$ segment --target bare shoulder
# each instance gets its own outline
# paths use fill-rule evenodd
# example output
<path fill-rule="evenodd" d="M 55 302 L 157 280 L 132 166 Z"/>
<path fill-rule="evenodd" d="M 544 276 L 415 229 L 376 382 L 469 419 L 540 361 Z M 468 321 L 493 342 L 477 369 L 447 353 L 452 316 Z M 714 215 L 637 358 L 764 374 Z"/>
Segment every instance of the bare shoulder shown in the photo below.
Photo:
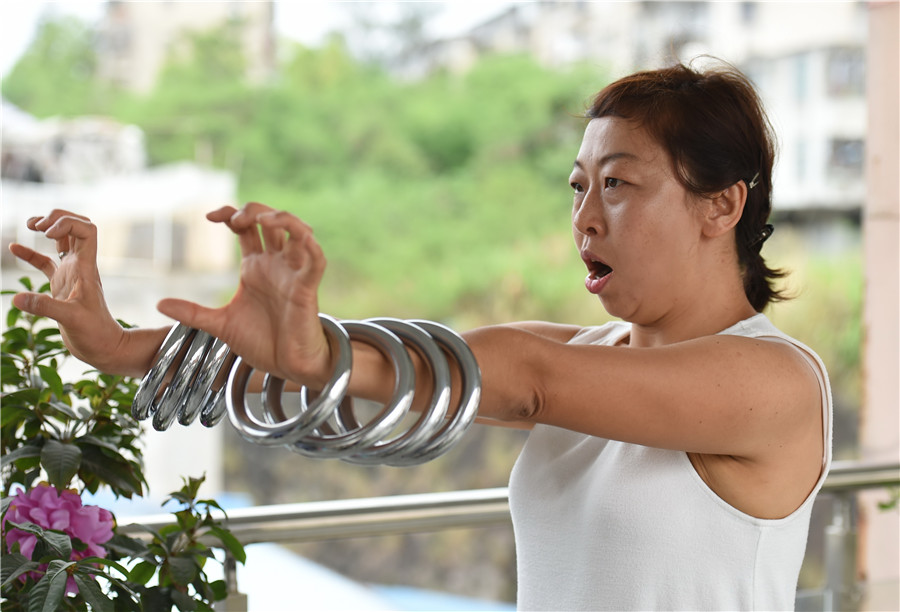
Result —
<path fill-rule="evenodd" d="M 522 321 L 520 322 L 508 323 L 501 326 L 531 333 L 542 338 L 562 343 L 565 343 L 572 339 L 582 328 L 575 325 L 552 323 L 544 321 Z"/>

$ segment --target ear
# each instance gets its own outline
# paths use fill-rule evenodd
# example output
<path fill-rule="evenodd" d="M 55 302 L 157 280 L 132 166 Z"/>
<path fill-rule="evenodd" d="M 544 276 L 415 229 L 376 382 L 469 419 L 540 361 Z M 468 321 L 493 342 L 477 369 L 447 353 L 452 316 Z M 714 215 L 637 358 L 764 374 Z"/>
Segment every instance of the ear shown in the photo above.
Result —
<path fill-rule="evenodd" d="M 705 212 L 703 222 L 703 234 L 708 237 L 718 237 L 732 230 L 740 220 L 744 209 L 748 192 L 746 182 L 738 181 L 719 194 L 711 197 L 706 200 Z"/>

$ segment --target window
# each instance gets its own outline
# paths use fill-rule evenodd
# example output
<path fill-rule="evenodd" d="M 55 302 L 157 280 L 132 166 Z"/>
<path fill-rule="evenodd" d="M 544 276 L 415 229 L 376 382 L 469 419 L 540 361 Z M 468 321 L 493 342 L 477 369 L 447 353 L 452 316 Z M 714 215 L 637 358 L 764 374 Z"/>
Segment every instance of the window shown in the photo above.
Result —
<path fill-rule="evenodd" d="M 861 175 L 863 170 L 864 162 L 864 141 L 860 139 L 835 138 L 830 141 L 829 171 L 841 171 Z"/>
<path fill-rule="evenodd" d="M 865 95 L 865 60 L 863 48 L 843 48 L 830 51 L 827 63 L 827 93 L 832 96 Z"/>

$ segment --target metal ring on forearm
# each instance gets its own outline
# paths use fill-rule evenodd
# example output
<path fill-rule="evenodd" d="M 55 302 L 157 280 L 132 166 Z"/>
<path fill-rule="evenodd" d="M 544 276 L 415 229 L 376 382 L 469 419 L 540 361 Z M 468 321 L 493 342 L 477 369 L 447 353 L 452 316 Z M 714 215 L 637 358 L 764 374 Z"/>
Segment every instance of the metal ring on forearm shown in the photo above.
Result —
<path fill-rule="evenodd" d="M 158 431 L 163 431 L 169 428 L 177 415 L 182 422 L 183 416 L 182 412 L 189 396 L 197 393 L 197 389 L 194 383 L 197 372 L 206 357 L 213 338 L 209 333 L 197 329 L 192 339 L 189 347 L 177 369 L 170 383 L 157 403 L 152 420 L 153 427 Z"/>
<path fill-rule="evenodd" d="M 193 336 L 194 330 L 179 323 L 171 328 L 157 353 L 151 368 L 143 378 L 135 394 L 132 404 L 132 416 L 137 420 L 146 420 L 155 409 L 155 402 L 167 373 L 172 366 L 187 340 Z"/>
<path fill-rule="evenodd" d="M 473 354 L 463 339 L 447 327 L 428 321 L 404 321 L 386 318 L 340 323 L 323 314 L 319 317 L 337 355 L 335 374 L 316 399 L 307 403 L 307 387 L 301 387 L 299 413 L 289 418 L 281 405 L 285 381 L 267 374 L 263 383 L 261 419 L 246 406 L 247 387 L 254 370 L 237 358 L 222 341 L 177 323 L 169 332 L 134 398 L 132 414 L 141 421 L 152 414 L 155 429 L 167 429 L 176 417 L 182 425 L 191 423 L 199 413 L 201 423 L 210 428 L 226 414 L 242 437 L 264 445 L 284 445 L 301 454 L 318 458 L 335 457 L 361 464 L 385 463 L 398 466 L 422 463 L 441 455 L 454 445 L 474 421 L 480 396 L 481 374 Z M 351 336 L 375 346 L 392 360 L 395 371 L 394 392 L 389 402 L 373 418 L 360 422 L 351 398 L 346 396 L 352 362 Z M 411 425 L 404 426 L 415 393 L 415 373 L 407 347 L 415 351 L 430 366 L 434 388 L 429 404 Z M 456 408 L 449 417 L 450 383 L 448 356 L 453 356 L 461 376 L 461 396 Z M 160 391 L 165 381 L 171 381 L 166 389 Z"/>
<path fill-rule="evenodd" d="M 195 385 L 195 392 L 190 395 L 183 412 L 184 420 L 179 417 L 179 422 L 184 425 L 194 418 L 195 414 L 199 413 L 199 421 L 206 427 L 211 427 L 218 423 L 225 414 L 226 410 L 225 396 L 227 377 L 230 372 L 235 356 L 224 342 L 216 338 L 209 349 L 207 356 L 197 375 Z M 219 389 L 214 388 L 217 382 L 221 383 Z"/>
<path fill-rule="evenodd" d="M 283 426 L 285 422 L 297 422 L 296 428 L 292 433 L 290 443 L 313 431 L 333 414 L 345 395 L 349 381 L 349 373 L 345 384 L 339 387 L 325 387 L 311 404 L 302 401 L 300 413 L 290 419 L 286 416 L 281 401 L 285 380 L 267 374 L 264 379 L 261 398 L 265 422 L 255 421 L 260 425 L 273 424 Z M 329 316 L 320 314 L 320 320 L 327 333 L 336 340 L 338 357 L 337 368 L 345 368 L 349 370 L 352 366 L 352 349 L 347 331 L 335 320 Z M 305 391 L 305 387 L 301 389 L 301 397 Z"/>
<path fill-rule="evenodd" d="M 266 445 L 282 445 L 294 443 L 306 432 L 315 427 L 315 423 L 310 427 L 308 419 L 310 411 L 279 422 L 267 423 L 253 416 L 246 403 L 247 386 L 254 369 L 237 357 L 227 383 L 226 402 L 229 419 L 241 436 L 250 441 Z M 313 408 L 315 417 L 322 413 L 326 417 L 337 407 L 347 390 L 352 362 L 352 350 L 347 332 L 330 317 L 319 315 L 325 329 L 335 343 L 338 358 L 332 378 L 324 387 L 319 397 L 321 404 Z M 273 387 L 269 393 L 276 392 Z"/>
<path fill-rule="evenodd" d="M 388 465 L 412 465 L 429 461 L 443 454 L 461 438 L 474 422 L 477 412 L 481 394 L 481 372 L 473 353 L 465 340 L 450 328 L 434 322 L 422 320 L 413 320 L 409 322 L 424 329 L 456 359 L 460 373 L 462 386 L 459 404 L 452 418 L 438 431 L 432 437 L 428 444 L 419 449 L 415 456 L 399 461 L 388 461 Z"/>
<path fill-rule="evenodd" d="M 410 358 L 402 342 L 396 335 L 384 328 L 373 324 L 360 321 L 344 321 L 340 324 L 346 329 L 352 339 L 359 339 L 376 347 L 391 359 L 395 368 L 394 392 L 388 404 L 366 426 L 334 435 L 307 435 L 290 447 L 300 454 L 319 457 L 343 457 L 351 455 L 361 448 L 365 448 L 388 435 L 402 421 L 411 406 L 415 388 L 415 372 Z"/>
<path fill-rule="evenodd" d="M 430 334 L 417 325 L 397 319 L 387 318 L 367 319 L 367 322 L 384 327 L 398 335 L 403 342 L 411 345 L 429 365 L 432 372 L 433 386 L 430 404 L 419 415 L 418 419 L 403 434 L 388 440 L 381 440 L 345 459 L 352 463 L 375 464 L 395 460 L 404 461 L 429 441 L 442 424 L 449 408 L 451 396 L 450 375 L 447 360 L 439 347 Z"/>

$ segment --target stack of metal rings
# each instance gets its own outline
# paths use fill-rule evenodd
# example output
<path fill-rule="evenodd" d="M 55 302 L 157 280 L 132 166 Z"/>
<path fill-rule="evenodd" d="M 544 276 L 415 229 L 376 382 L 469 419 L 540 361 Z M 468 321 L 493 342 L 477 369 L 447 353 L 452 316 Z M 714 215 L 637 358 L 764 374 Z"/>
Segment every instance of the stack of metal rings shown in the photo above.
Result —
<path fill-rule="evenodd" d="M 198 417 L 203 426 L 212 427 L 227 413 L 230 421 L 243 438 L 259 444 L 284 446 L 307 457 L 338 458 L 354 463 L 404 466 L 424 463 L 444 453 L 458 441 L 474 421 L 480 397 L 481 374 L 471 349 L 459 335 L 443 325 L 423 320 L 407 321 L 385 318 L 341 322 L 322 314 L 318 315 L 338 357 L 333 376 L 311 401 L 309 389 L 300 387 L 295 410 L 289 417 L 282 403 L 286 381 L 265 373 L 256 411 L 248 403 L 248 388 L 254 369 L 233 354 L 224 343 L 206 333 L 178 324 L 171 329 L 135 396 L 132 409 L 133 416 L 140 421 L 152 417 L 153 428 L 164 431 L 176 420 L 186 426 Z M 352 364 L 351 339 L 368 343 L 384 353 L 394 363 L 394 392 L 389 402 L 369 418 L 362 418 L 357 402 L 347 395 Z M 407 347 L 412 349 L 429 365 L 434 389 L 429 404 L 416 415 L 409 415 L 415 392 L 415 371 Z M 448 356 L 454 359 L 461 377 L 460 396 L 451 412 L 451 380 Z"/>

